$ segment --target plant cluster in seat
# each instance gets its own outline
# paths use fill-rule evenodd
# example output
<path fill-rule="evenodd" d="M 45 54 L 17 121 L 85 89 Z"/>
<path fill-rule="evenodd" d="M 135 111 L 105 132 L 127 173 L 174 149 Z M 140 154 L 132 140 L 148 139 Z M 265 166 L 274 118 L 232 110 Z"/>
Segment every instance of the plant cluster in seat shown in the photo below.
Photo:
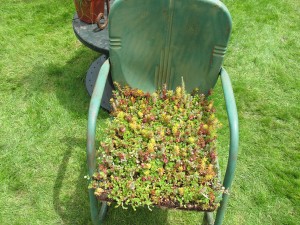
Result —
<path fill-rule="evenodd" d="M 113 119 L 108 121 L 107 127 L 103 133 L 104 138 L 97 153 L 97 170 L 92 177 L 90 188 L 94 188 L 96 197 L 103 201 L 114 201 L 119 206 L 125 207 L 130 204 L 133 208 L 140 206 L 162 206 L 172 208 L 182 208 L 190 210 L 198 210 L 213 211 L 218 206 L 223 189 L 218 179 L 217 172 L 216 131 L 220 124 L 215 117 L 213 103 L 197 90 L 190 94 L 185 93 L 184 82 L 181 87 L 177 87 L 175 91 L 167 90 L 166 86 L 152 94 L 126 86 L 122 88 L 119 84 L 115 84 L 117 90 L 113 94 L 111 101 Z"/>

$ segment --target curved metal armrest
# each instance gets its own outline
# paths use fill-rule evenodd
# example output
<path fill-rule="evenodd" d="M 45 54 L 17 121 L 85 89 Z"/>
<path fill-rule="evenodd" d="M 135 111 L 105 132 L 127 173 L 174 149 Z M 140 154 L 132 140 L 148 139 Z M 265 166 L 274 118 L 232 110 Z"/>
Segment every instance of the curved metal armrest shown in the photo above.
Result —
<path fill-rule="evenodd" d="M 99 73 L 93 92 L 90 103 L 88 117 L 88 122 L 87 143 L 87 157 L 89 169 L 89 176 L 92 176 L 94 172 L 95 166 L 95 143 L 96 123 L 97 119 L 104 90 L 110 67 L 109 61 L 107 59 L 102 66 L 99 72 Z"/>
<path fill-rule="evenodd" d="M 93 92 L 90 103 L 88 117 L 87 145 L 87 159 L 89 175 L 91 178 L 96 168 L 95 145 L 96 123 L 104 90 L 110 68 L 109 60 L 106 60 L 102 66 L 99 73 Z M 91 213 L 91 217 L 94 224 L 101 224 L 106 212 L 107 208 L 106 203 L 102 203 L 101 209 L 99 212 L 98 206 L 98 202 L 96 198 L 92 189 L 90 189 L 89 192 L 90 203 Z"/>
<path fill-rule="evenodd" d="M 221 71 L 220 76 L 221 78 L 224 95 L 229 124 L 230 130 L 230 140 L 229 155 L 228 162 L 225 175 L 223 184 L 225 188 L 226 189 L 230 188 L 231 185 L 233 180 L 234 172 L 236 167 L 238 148 L 239 135 L 238 126 L 238 117 L 236 105 L 231 83 L 229 76 L 224 68 L 222 68 Z"/>
<path fill-rule="evenodd" d="M 232 183 L 236 166 L 238 149 L 238 142 L 239 138 L 238 129 L 238 117 L 236 105 L 232 88 L 229 76 L 226 71 L 226 70 L 222 68 L 220 74 L 224 95 L 229 124 L 230 130 L 230 139 L 229 156 L 225 175 L 224 179 L 223 184 L 226 190 L 230 188 Z M 228 200 L 228 193 L 224 192 L 222 197 L 223 197 L 217 212 L 216 219 L 213 225 L 218 225 L 222 224 Z"/>

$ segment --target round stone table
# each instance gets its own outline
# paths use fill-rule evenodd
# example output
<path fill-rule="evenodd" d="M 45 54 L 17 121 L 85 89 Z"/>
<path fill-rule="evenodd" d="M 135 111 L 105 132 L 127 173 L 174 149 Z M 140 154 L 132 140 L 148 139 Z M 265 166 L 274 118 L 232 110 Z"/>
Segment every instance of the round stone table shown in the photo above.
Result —
<path fill-rule="evenodd" d="M 102 54 L 100 57 L 93 62 L 88 70 L 86 77 L 86 87 L 89 94 L 92 95 L 93 89 L 101 67 L 104 62 L 108 57 L 109 53 L 109 45 L 108 28 L 101 30 L 97 27 L 97 24 L 89 24 L 84 22 L 79 19 L 77 14 L 75 13 L 72 23 L 74 32 L 77 38 L 86 46 L 93 50 L 98 52 Z M 105 86 L 105 88 L 102 99 L 101 106 L 102 107 L 110 112 L 110 107 L 109 100 L 112 95 L 113 85 L 110 73 Z M 111 4 L 114 1 L 110 1 Z"/>

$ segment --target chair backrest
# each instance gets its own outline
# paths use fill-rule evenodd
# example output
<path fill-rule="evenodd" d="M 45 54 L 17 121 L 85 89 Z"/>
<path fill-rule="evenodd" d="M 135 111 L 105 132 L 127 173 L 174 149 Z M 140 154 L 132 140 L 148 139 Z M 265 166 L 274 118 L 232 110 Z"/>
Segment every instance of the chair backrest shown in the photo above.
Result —
<path fill-rule="evenodd" d="M 231 18 L 229 12 L 226 7 L 221 1 L 215 0 L 116 0 L 112 6 L 109 19 L 110 57 L 112 77 L 114 81 L 147 91 L 152 92 L 166 83 L 169 90 L 181 85 L 182 76 L 183 77 L 187 91 L 191 91 L 196 88 L 205 93 L 215 85 L 220 71 L 227 46 L 231 30 Z"/>

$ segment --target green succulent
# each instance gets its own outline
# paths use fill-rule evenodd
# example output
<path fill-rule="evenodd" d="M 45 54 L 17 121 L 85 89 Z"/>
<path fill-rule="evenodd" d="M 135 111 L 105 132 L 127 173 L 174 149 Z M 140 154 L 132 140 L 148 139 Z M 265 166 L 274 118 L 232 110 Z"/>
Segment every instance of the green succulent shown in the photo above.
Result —
<path fill-rule="evenodd" d="M 152 94 L 144 92 L 138 89 L 133 89 L 127 86 L 123 87 L 115 82 L 116 91 L 113 92 L 113 97 L 110 101 L 113 109 L 111 113 L 114 119 L 109 121 L 108 125 L 104 132 L 106 137 L 97 152 L 97 171 L 92 178 L 90 188 L 95 188 L 95 194 L 101 201 L 112 201 L 123 207 L 130 205 L 134 208 L 147 205 L 148 207 L 156 205 L 177 208 L 186 208 L 192 210 L 205 210 L 212 211 L 218 206 L 223 189 L 217 178 L 216 160 L 217 156 L 216 147 L 216 131 L 220 124 L 214 115 L 215 110 L 211 101 L 197 90 L 190 94 L 185 92 L 184 84 L 173 91 L 167 90 L 166 86 Z"/>

